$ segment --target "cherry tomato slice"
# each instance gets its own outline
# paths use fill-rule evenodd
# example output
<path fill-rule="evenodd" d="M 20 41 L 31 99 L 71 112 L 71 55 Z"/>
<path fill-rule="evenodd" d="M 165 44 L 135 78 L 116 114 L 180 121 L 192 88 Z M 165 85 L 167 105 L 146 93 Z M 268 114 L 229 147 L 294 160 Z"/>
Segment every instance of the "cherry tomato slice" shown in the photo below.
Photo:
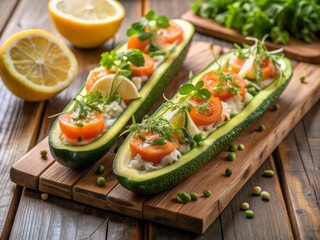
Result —
<path fill-rule="evenodd" d="M 104 118 L 102 114 L 97 112 L 88 118 L 81 120 L 73 120 L 70 113 L 66 113 L 62 115 L 60 115 L 58 119 L 60 128 L 63 134 L 67 137 L 73 139 L 82 139 L 86 140 L 88 139 L 95 138 L 101 134 L 103 132 L 104 128 Z"/>
<path fill-rule="evenodd" d="M 192 98 L 188 100 L 192 107 L 190 114 L 190 116 L 196 125 L 199 126 L 207 125 L 218 122 L 221 118 L 222 113 L 223 109 L 222 104 L 220 98 L 216 97 L 211 97 L 208 99 L 204 99 Z"/>
<path fill-rule="evenodd" d="M 149 39 L 142 41 L 139 39 L 137 35 L 131 35 L 128 39 L 127 44 L 127 48 L 130 49 L 137 49 L 142 51 L 142 52 L 146 53 L 148 52 L 150 43 L 150 39 Z"/>
<path fill-rule="evenodd" d="M 262 73 L 262 80 L 265 80 L 275 78 L 278 74 L 277 68 L 275 66 L 270 60 L 264 57 L 261 62 L 260 66 Z M 240 71 L 242 67 L 245 62 L 245 60 L 237 57 L 231 57 L 229 61 L 229 64 L 232 70 L 236 73 L 240 72 Z M 247 73 L 246 77 L 250 79 L 256 79 L 256 66 L 254 65 L 252 70 L 251 70 Z"/>
<path fill-rule="evenodd" d="M 141 132 L 140 134 L 142 135 L 144 139 L 143 139 L 139 136 L 131 138 L 130 141 L 130 148 L 133 156 L 140 154 L 143 160 L 148 162 L 152 162 L 156 164 L 160 163 L 162 158 L 170 153 L 179 147 L 178 139 L 174 138 L 172 142 L 167 140 L 165 140 L 165 144 L 161 146 L 159 145 L 155 145 L 151 146 L 149 143 L 153 141 L 155 139 L 160 138 L 160 135 L 156 133 L 148 132 Z"/>
<path fill-rule="evenodd" d="M 204 81 L 204 86 L 210 91 L 212 95 L 218 97 L 222 100 L 225 100 L 236 95 L 232 92 L 229 92 L 229 90 L 225 82 L 224 81 L 220 81 L 219 77 L 219 73 L 217 70 L 213 70 L 203 75 L 200 79 Z M 232 85 L 232 86 L 236 87 L 240 87 L 240 96 L 244 96 L 246 92 L 246 87 L 244 79 L 241 78 L 232 72 L 226 69 L 223 69 L 222 71 L 224 75 L 229 74 L 230 74 L 234 77 L 235 81 Z M 220 91 L 216 89 L 217 85 L 221 84 L 222 88 Z"/>
<path fill-rule="evenodd" d="M 132 66 L 132 74 L 135 76 L 145 76 L 149 77 L 152 74 L 154 67 L 155 60 L 146 54 L 143 53 L 144 61 L 144 65 L 139 67 L 135 66 Z"/>

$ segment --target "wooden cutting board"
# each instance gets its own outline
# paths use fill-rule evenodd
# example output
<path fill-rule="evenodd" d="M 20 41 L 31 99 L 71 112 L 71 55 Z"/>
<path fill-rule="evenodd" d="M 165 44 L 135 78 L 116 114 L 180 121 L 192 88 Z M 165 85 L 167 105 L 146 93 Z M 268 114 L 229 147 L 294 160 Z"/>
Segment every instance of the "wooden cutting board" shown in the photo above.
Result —
<path fill-rule="evenodd" d="M 320 69 L 318 65 L 294 62 L 294 75 L 288 87 L 282 95 L 276 102 L 281 105 L 277 112 L 267 111 L 244 131 L 233 143 L 238 144 L 242 143 L 246 148 L 242 151 L 237 151 L 237 159 L 232 162 L 226 161 L 227 151 L 222 152 L 216 156 L 201 169 L 172 189 L 154 196 L 141 196 L 131 192 L 119 185 L 112 171 L 112 161 L 114 156 L 111 152 L 93 166 L 87 169 L 77 170 L 64 167 L 57 163 L 49 153 L 46 161 L 40 157 L 40 150 L 49 150 L 47 137 L 12 166 L 10 174 L 12 181 L 23 186 L 79 202 L 99 208 L 113 211 L 137 218 L 145 219 L 198 233 L 204 232 L 208 227 L 223 210 L 242 187 L 307 111 L 317 102 L 320 96 Z M 215 57 L 229 50 L 204 42 L 193 42 L 191 48 L 183 67 L 165 90 L 166 96 L 171 97 L 177 90 L 180 84 L 186 81 L 190 71 L 197 73 L 213 60 L 212 49 L 215 53 Z M 208 198 L 201 197 L 196 201 L 185 204 L 179 203 L 174 199 L 179 191 L 202 193 L 203 189 L 210 189 L 213 194 Z M 101 164 L 105 165 L 106 171 L 102 175 L 107 179 L 105 187 L 96 186 L 96 180 L 99 175 L 95 173 L 96 167 Z M 261 122 L 266 126 L 266 130 L 261 132 L 254 131 Z M 225 168 L 231 168 L 234 173 L 229 177 L 224 177 Z M 299 81 L 299 76 L 305 76 L 307 83 L 303 84 Z M 163 100 L 160 98 L 151 111 L 155 110 Z"/>
<path fill-rule="evenodd" d="M 227 28 L 222 26 L 210 19 L 205 19 L 200 17 L 196 15 L 190 10 L 183 14 L 181 18 L 189 21 L 195 25 L 197 31 L 215 37 L 232 42 L 235 42 L 241 44 L 243 43 L 252 44 L 252 41 L 245 40 L 247 39 L 237 31 L 233 29 Z M 283 48 L 284 52 L 287 57 L 301 61 L 312 63 L 320 63 L 320 39 L 310 44 L 304 42 L 291 37 L 288 44 L 284 45 L 266 42 L 267 47 L 270 49 L 278 49 Z"/>

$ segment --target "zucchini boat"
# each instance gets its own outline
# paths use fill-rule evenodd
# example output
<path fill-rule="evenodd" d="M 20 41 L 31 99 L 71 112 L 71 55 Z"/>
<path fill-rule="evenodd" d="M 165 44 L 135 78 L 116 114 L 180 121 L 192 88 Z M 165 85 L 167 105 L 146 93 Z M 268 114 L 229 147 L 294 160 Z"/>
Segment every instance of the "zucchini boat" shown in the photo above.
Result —
<path fill-rule="evenodd" d="M 102 54 L 101 66 L 92 70 L 89 74 L 86 85 L 73 100 L 66 107 L 51 128 L 49 135 L 49 144 L 52 155 L 62 165 L 74 168 L 81 168 L 89 165 L 98 160 L 107 152 L 117 139 L 120 132 L 132 116 L 141 120 L 147 111 L 157 99 L 166 85 L 182 65 L 189 48 L 194 31 L 194 27 L 189 22 L 178 19 L 169 21 L 165 16 L 156 17 L 154 11 L 150 11 L 140 22 L 133 24 L 126 34 L 130 37 L 127 42 L 119 46 L 116 50 Z M 183 31 L 180 37 L 159 40 L 157 35 L 166 36 L 164 31 L 171 31 L 172 26 Z M 152 65 L 151 72 L 147 73 L 150 60 L 156 62 Z M 90 129 L 86 126 L 87 122 L 92 125 Z M 104 117 L 101 124 L 101 115 Z"/>
<path fill-rule="evenodd" d="M 289 82 L 292 76 L 292 66 L 290 60 L 275 54 L 279 52 L 268 52 L 261 41 L 257 41 L 253 46 L 235 50 L 221 56 L 195 77 L 190 76 L 190 82 L 180 86 L 179 91 L 173 98 L 162 105 L 151 117 L 147 117 L 139 124 L 135 122 L 128 129 L 131 133 L 117 152 L 114 162 L 113 169 L 120 184 L 133 192 L 146 195 L 155 194 L 171 188 L 200 168 L 216 154 L 227 147 L 248 125 L 262 114 L 274 100 L 278 98 Z M 199 114 L 203 117 L 193 116 L 195 110 Z M 196 106 L 194 102 L 201 103 Z"/>

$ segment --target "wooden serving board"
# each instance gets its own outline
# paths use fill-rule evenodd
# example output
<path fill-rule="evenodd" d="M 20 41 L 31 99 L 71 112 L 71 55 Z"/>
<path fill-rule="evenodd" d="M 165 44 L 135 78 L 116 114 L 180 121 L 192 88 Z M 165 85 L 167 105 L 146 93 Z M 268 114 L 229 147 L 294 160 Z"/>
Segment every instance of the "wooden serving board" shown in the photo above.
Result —
<path fill-rule="evenodd" d="M 227 28 L 215 22 L 211 19 L 205 19 L 200 17 L 196 15 L 190 10 L 183 14 L 181 18 L 189 21 L 194 24 L 197 31 L 202 33 L 216 37 L 225 40 L 232 42 L 235 42 L 240 44 L 245 43 L 252 44 L 252 41 L 245 40 L 245 37 L 235 30 L 230 28 Z M 285 45 L 277 44 L 269 42 L 266 42 L 267 47 L 271 49 L 278 49 L 283 48 L 286 56 L 290 58 L 305 62 L 314 63 L 320 63 L 320 39 L 310 44 L 304 42 L 296 39 L 292 37 L 290 37 L 289 43 Z"/>
<path fill-rule="evenodd" d="M 76 170 L 64 167 L 57 163 L 49 153 L 46 160 L 41 158 L 40 151 L 45 149 L 49 152 L 48 141 L 47 137 L 12 166 L 10 174 L 12 181 L 23 186 L 93 206 L 99 208 L 113 211 L 137 218 L 145 219 L 198 233 L 204 232 L 208 227 L 223 210 L 242 187 L 302 117 L 318 100 L 320 96 L 320 69 L 318 65 L 294 62 L 294 74 L 290 84 L 282 95 L 277 101 L 281 107 L 277 112 L 267 111 L 251 125 L 235 140 L 235 144 L 244 144 L 246 148 L 242 151 L 237 151 L 237 159 L 232 162 L 226 161 L 227 152 L 223 151 L 216 156 L 201 169 L 172 189 L 154 196 L 141 196 L 127 190 L 119 185 L 112 171 L 112 161 L 114 156 L 111 152 L 93 166 L 86 169 Z M 204 42 L 194 42 L 191 48 L 183 67 L 165 90 L 166 96 L 171 97 L 177 90 L 180 84 L 187 80 L 190 70 L 196 74 L 213 60 L 212 50 L 216 57 L 229 50 Z M 210 189 L 213 194 L 208 198 L 201 197 L 196 201 L 185 204 L 179 203 L 174 199 L 179 191 L 202 193 L 203 189 Z M 98 176 L 95 172 L 96 167 L 101 164 L 105 165 L 106 171 L 102 174 L 106 179 L 106 185 L 102 187 L 96 185 L 96 180 Z M 254 131 L 261 122 L 266 126 L 266 130 L 261 132 Z M 231 168 L 234 173 L 229 177 L 224 177 L 225 168 Z M 306 77 L 306 84 L 301 83 L 299 79 L 302 75 Z M 158 107 L 163 99 L 159 99 L 151 111 Z"/>

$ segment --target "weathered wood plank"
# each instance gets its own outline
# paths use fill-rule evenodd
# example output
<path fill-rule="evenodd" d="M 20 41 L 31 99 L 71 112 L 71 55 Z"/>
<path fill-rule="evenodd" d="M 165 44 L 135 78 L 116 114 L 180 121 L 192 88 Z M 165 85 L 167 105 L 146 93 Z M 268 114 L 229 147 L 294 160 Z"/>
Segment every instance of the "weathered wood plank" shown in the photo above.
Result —
<path fill-rule="evenodd" d="M 73 202 L 49 195 L 49 198 L 45 201 L 41 200 L 40 193 L 31 190 L 25 189 L 20 202 L 16 218 L 11 232 L 10 239 L 84 239 L 92 237 L 92 239 L 106 239 L 106 230 L 107 220 L 109 213 L 105 211 Z"/>
<path fill-rule="evenodd" d="M 2 0 L 0 3 L 0 36 L 7 23 L 10 18 L 10 17 L 19 1 L 20 0 Z"/>
<path fill-rule="evenodd" d="M 139 220 L 114 213 L 112 213 L 109 218 L 108 221 L 107 234 L 106 239 L 118 240 L 127 239 L 132 239 L 136 240 L 145 239 L 143 238 L 142 225 L 141 220 Z"/>
<path fill-rule="evenodd" d="M 277 153 L 278 161 L 281 177 L 281 183 L 283 187 L 285 199 L 288 209 L 290 219 L 293 229 L 294 235 L 296 239 L 316 239 L 320 237 L 320 189 L 319 185 L 320 181 L 319 145 L 320 141 L 319 126 L 319 102 L 301 123 L 300 122 L 297 126 L 280 145 Z"/>
<path fill-rule="evenodd" d="M 291 227 L 288 217 L 286 208 L 274 163 L 273 158 L 269 158 L 249 180 L 225 209 L 220 216 L 222 223 L 222 230 L 224 239 L 253 239 L 257 238 L 262 239 L 282 239 L 284 240 L 293 238 Z M 269 192 L 270 196 L 270 201 L 263 201 L 260 196 L 252 196 L 252 190 L 254 186 L 260 186 L 263 191 Z M 241 210 L 241 204 L 247 201 L 250 205 L 250 209 L 254 211 L 254 219 L 247 219 L 244 211 Z M 275 173 L 275 177 L 271 178 L 266 178 L 262 176 L 263 171 L 271 168 Z"/>

